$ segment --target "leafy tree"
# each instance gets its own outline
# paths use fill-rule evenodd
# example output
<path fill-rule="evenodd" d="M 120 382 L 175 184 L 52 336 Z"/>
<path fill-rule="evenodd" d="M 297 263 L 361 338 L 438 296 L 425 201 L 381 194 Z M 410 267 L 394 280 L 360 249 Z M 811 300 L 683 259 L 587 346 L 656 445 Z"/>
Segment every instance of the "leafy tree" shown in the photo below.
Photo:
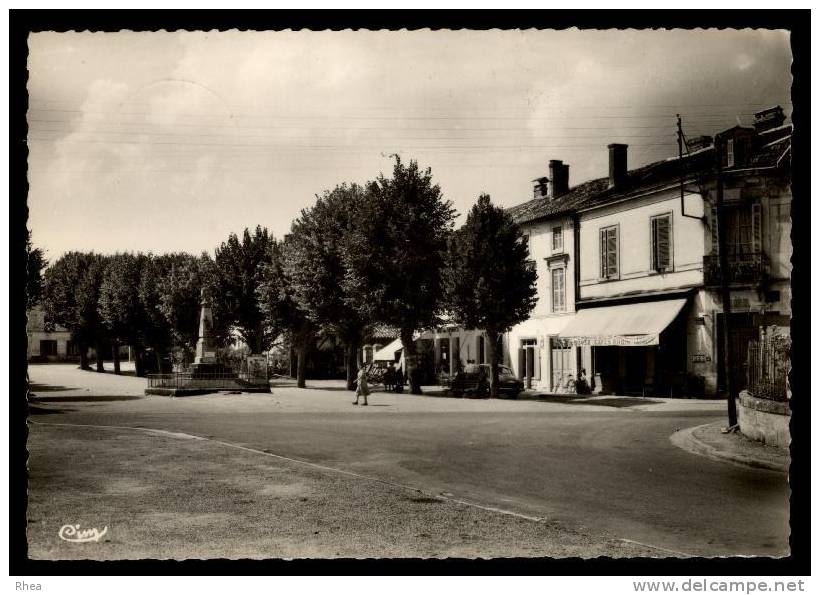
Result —
<path fill-rule="evenodd" d="M 81 332 L 78 296 L 76 290 L 88 266 L 87 255 L 80 252 L 68 252 L 55 261 L 44 273 L 42 302 L 45 315 L 46 324 L 50 326 L 58 325 L 64 327 L 71 332 L 72 340 L 77 343 L 80 351 L 82 369 L 89 369 L 87 354 L 89 343 L 85 340 L 86 334 Z"/>
<path fill-rule="evenodd" d="M 172 344 L 183 352 L 185 361 L 193 357 L 198 337 L 201 290 L 204 280 L 207 256 L 198 257 L 184 253 L 175 253 L 163 257 L 168 261 L 162 266 L 167 266 L 167 271 L 157 279 L 158 308 L 167 324 Z"/>
<path fill-rule="evenodd" d="M 97 371 L 104 371 L 102 359 L 102 349 L 106 339 L 105 330 L 99 320 L 98 311 L 99 290 L 104 270 L 105 258 L 93 253 L 70 252 L 65 254 L 47 269 L 44 275 L 43 303 L 47 324 L 63 326 L 71 332 L 72 339 L 79 347 L 82 369 L 89 369 L 87 352 L 90 346 L 94 346 L 97 354 Z"/>
<path fill-rule="evenodd" d="M 214 312 L 215 322 L 222 319 L 234 327 L 244 342 L 249 346 L 253 353 L 261 353 L 269 348 L 274 338 L 267 332 L 263 315 L 258 302 L 257 289 L 262 281 L 263 267 L 270 262 L 272 238 L 267 229 L 257 226 L 253 234 L 246 228 L 241 243 L 236 234 L 230 234 L 229 238 L 216 249 L 212 267 L 208 268 L 208 283 L 211 287 L 214 300 Z"/>
<path fill-rule="evenodd" d="M 439 186 L 433 183 L 430 169 L 420 170 L 416 160 L 405 165 L 396 155 L 392 178 L 381 177 L 369 185 L 367 201 L 358 216 L 348 252 L 345 286 L 350 304 L 359 309 L 364 319 L 379 321 L 399 329 L 412 393 L 419 394 L 421 390 L 415 371 L 417 355 L 413 332 L 434 325 L 438 317 L 442 292 L 442 272 L 448 237 L 455 215 L 451 202 L 443 198 Z"/>
<path fill-rule="evenodd" d="M 148 254 L 142 267 L 138 291 L 139 298 L 144 314 L 142 338 L 145 346 L 153 350 L 156 360 L 157 370 L 162 372 L 162 358 L 170 349 L 172 341 L 171 327 L 163 314 L 161 306 L 162 298 L 163 278 L 170 273 L 175 255 L 164 254 L 157 256 Z"/>
<path fill-rule="evenodd" d="M 115 375 L 120 373 L 119 345 L 124 344 L 132 346 L 136 354 L 136 372 L 138 376 L 144 376 L 142 365 L 144 346 L 144 335 L 146 327 L 146 316 L 139 294 L 142 271 L 147 258 L 141 254 L 122 253 L 109 257 L 100 287 L 99 304 L 100 319 L 107 330 L 112 343 Z"/>
<path fill-rule="evenodd" d="M 366 200 L 365 190 L 360 186 L 343 184 L 330 191 L 326 191 L 310 209 L 303 210 L 300 217 L 293 222 L 289 239 L 294 249 L 287 250 L 285 263 L 295 302 L 308 318 L 324 332 L 336 335 L 345 347 L 345 363 L 348 390 L 354 388 L 356 374 L 357 356 L 366 322 L 354 299 L 347 295 L 340 283 L 347 270 L 346 258 L 349 244 L 356 234 L 356 216 L 364 207 Z"/>
<path fill-rule="evenodd" d="M 315 340 L 316 329 L 314 324 L 298 306 L 294 294 L 294 284 L 289 274 L 290 268 L 284 265 L 286 261 L 296 259 L 292 254 L 300 249 L 294 240 L 289 236 L 281 243 L 274 241 L 271 244 L 268 262 L 262 267 L 262 278 L 257 290 L 257 294 L 267 332 L 272 336 L 286 338 L 297 355 L 297 387 L 305 388 L 306 360 L 310 347 Z"/>
<path fill-rule="evenodd" d="M 528 250 L 520 229 L 507 212 L 493 205 L 489 195 L 483 193 L 471 210 L 464 225 L 454 233 L 450 240 L 445 277 L 446 303 L 455 320 L 467 328 L 484 330 L 487 336 L 488 353 L 491 364 L 491 396 L 497 397 L 499 354 L 497 348 L 499 337 L 515 325 L 527 319 L 536 302 L 536 272 L 528 263 Z"/>
<path fill-rule="evenodd" d="M 48 264 L 44 257 L 43 249 L 39 248 L 34 248 L 31 239 L 31 231 L 27 229 L 26 250 L 26 288 L 27 310 L 31 309 L 39 303 L 43 289 L 43 271 Z"/>

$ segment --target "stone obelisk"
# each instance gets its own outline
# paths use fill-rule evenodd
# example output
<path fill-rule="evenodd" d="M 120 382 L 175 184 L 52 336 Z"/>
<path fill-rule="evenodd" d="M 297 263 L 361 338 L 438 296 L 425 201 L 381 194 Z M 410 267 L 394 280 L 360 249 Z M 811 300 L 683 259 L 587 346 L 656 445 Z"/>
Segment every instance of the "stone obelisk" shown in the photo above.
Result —
<path fill-rule="evenodd" d="M 201 289 L 201 307 L 199 327 L 198 340 L 196 347 L 195 364 L 217 364 L 216 349 L 216 343 L 213 334 L 213 318 L 211 300 L 205 288 Z"/>

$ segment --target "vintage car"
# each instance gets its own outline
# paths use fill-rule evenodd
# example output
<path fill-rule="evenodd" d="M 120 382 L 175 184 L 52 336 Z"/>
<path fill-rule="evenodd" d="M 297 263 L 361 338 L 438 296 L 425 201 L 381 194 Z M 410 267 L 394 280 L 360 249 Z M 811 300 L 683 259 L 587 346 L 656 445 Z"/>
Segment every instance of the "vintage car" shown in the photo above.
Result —
<path fill-rule="evenodd" d="M 489 395 L 489 390 L 491 369 L 489 364 L 467 364 L 463 371 L 458 372 L 449 383 L 448 388 L 451 393 L 456 396 L 484 397 Z M 524 386 L 523 382 L 515 376 L 509 367 L 500 364 L 499 368 L 498 389 L 499 396 L 514 398 L 523 390 Z"/>

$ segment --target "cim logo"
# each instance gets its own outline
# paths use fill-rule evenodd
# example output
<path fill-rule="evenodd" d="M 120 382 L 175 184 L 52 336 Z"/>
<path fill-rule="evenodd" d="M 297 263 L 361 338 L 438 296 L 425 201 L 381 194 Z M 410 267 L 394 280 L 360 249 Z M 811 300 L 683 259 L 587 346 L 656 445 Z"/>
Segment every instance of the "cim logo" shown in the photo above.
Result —
<path fill-rule="evenodd" d="M 96 528 L 80 529 L 81 524 L 63 525 L 58 532 L 58 536 L 62 539 L 69 542 L 75 543 L 98 542 L 107 532 L 108 527 L 106 526 L 101 530 Z"/>

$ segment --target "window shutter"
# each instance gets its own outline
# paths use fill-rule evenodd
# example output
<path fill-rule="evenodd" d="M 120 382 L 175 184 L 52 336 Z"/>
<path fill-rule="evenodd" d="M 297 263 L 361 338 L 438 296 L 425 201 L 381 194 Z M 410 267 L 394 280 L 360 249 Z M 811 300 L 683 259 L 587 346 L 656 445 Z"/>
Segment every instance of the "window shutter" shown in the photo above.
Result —
<path fill-rule="evenodd" d="M 718 224 L 717 207 L 713 204 L 710 209 L 710 228 L 712 247 L 712 254 L 717 255 L 719 251 L 718 246 Z"/>
<path fill-rule="evenodd" d="M 659 267 L 658 238 L 657 230 L 658 218 L 651 218 L 650 221 L 651 249 L 651 268 L 657 271 Z"/>
<path fill-rule="evenodd" d="M 670 267 L 670 238 L 669 217 L 658 217 L 653 220 L 655 241 L 654 253 L 656 258 L 655 267 L 658 270 L 668 270 Z"/>
<path fill-rule="evenodd" d="M 607 230 L 606 253 L 606 259 L 607 277 L 617 277 L 618 273 L 617 234 L 617 228 L 612 227 Z"/>
<path fill-rule="evenodd" d="M 535 379 L 540 380 L 540 373 L 541 365 L 540 350 L 537 344 L 531 348 L 533 353 L 534 369 L 533 378 Z"/>
<path fill-rule="evenodd" d="M 600 253 L 600 278 L 606 278 L 607 274 L 607 270 L 606 243 L 607 232 L 605 229 L 601 229 L 599 233 Z"/>
<path fill-rule="evenodd" d="M 762 217 L 761 206 L 758 202 L 752 205 L 752 251 L 758 253 L 762 251 Z"/>

